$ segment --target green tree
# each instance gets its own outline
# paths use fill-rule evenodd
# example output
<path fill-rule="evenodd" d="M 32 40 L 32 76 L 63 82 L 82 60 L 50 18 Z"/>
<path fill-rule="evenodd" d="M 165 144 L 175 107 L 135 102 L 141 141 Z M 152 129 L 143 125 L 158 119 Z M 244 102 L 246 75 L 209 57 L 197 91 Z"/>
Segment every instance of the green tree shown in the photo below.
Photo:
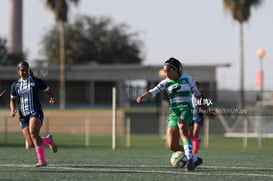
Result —
<path fill-rule="evenodd" d="M 137 33 L 129 33 L 129 26 L 125 24 L 114 24 L 110 18 L 103 17 L 99 18 L 90 17 L 86 16 L 78 16 L 73 24 L 66 24 L 65 28 L 66 30 L 65 38 L 66 42 L 65 48 L 66 50 L 66 64 L 84 64 L 92 62 L 96 62 L 99 64 L 139 64 L 142 62 L 141 51 L 142 41 L 138 39 Z M 43 38 L 42 43 L 43 47 L 43 51 L 47 60 L 51 64 L 57 64 L 58 60 L 59 51 L 58 50 L 58 37 L 56 32 L 58 31 L 55 25 Z"/>
<path fill-rule="evenodd" d="M 24 52 L 18 51 L 10 53 L 8 53 L 7 46 L 7 40 L 3 38 L 0 37 L 0 65 L 4 65 L 2 66 L 9 65 L 16 65 L 21 61 L 26 59 L 26 56 Z"/>
<path fill-rule="evenodd" d="M 59 39 L 60 47 L 59 45 L 60 55 L 59 53 L 60 57 L 60 108 L 63 109 L 65 108 L 65 30 L 64 28 L 67 21 L 68 7 L 68 3 L 73 3 L 76 5 L 78 4 L 79 0 L 46 0 L 46 6 L 53 12 L 55 17 L 55 21 L 58 23 L 59 29 Z"/>
<path fill-rule="evenodd" d="M 255 7 L 261 4 L 263 0 L 223 0 L 224 9 L 232 14 L 233 19 L 238 22 L 239 22 L 240 26 L 240 95 L 239 106 L 240 108 L 244 108 L 245 104 L 244 87 L 244 38 L 243 23 L 247 22 L 249 20 L 251 13 L 251 7 Z"/>
<path fill-rule="evenodd" d="M 0 55 L 1 65 L 5 64 L 3 63 L 6 62 L 8 52 L 7 49 L 7 45 L 6 47 L 7 40 L 4 39 L 0 37 Z"/>

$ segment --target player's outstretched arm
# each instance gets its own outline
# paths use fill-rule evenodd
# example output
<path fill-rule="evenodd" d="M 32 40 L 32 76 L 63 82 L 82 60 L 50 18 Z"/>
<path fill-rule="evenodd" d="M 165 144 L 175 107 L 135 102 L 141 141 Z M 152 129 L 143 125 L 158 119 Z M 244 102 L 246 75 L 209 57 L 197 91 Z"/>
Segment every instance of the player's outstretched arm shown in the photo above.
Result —
<path fill-rule="evenodd" d="M 142 95 L 137 97 L 136 102 L 139 103 L 140 103 L 145 99 L 151 98 L 152 96 L 151 92 L 147 91 L 149 92 L 146 92 Z"/>

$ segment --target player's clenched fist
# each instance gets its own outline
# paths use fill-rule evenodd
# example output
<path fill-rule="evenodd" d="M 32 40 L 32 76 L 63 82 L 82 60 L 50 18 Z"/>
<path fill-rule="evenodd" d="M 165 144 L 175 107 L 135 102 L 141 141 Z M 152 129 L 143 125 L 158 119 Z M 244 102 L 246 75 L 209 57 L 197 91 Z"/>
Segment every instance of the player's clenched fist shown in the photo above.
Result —
<path fill-rule="evenodd" d="M 10 114 L 12 118 L 13 117 L 16 115 L 16 110 L 11 110 Z"/>

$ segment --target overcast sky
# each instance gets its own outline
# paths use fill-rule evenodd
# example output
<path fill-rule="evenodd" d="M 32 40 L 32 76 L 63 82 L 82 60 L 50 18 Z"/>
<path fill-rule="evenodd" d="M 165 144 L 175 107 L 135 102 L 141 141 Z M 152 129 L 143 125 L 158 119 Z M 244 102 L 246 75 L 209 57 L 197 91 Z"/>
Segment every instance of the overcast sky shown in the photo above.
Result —
<path fill-rule="evenodd" d="M 239 24 L 233 20 L 230 14 L 223 10 L 222 0 L 172 0 L 172 1 L 160 0 L 80 0 L 78 7 L 70 9 L 70 21 L 73 21 L 76 14 L 81 14 L 99 17 L 104 16 L 111 17 L 116 24 L 121 23 L 126 23 L 130 27 L 129 31 L 139 33 L 139 37 L 144 43 L 142 50 L 145 59 L 143 63 L 146 65 L 160 65 L 168 58 L 172 56 L 181 60 L 185 65 L 200 64 L 221 64 L 230 63 L 233 65 L 229 68 L 219 68 L 217 72 L 218 87 L 221 89 L 239 89 Z M 271 70 L 273 67 L 273 23 L 271 22 L 273 18 L 273 0 L 264 0 L 264 3 L 259 7 L 251 10 L 251 16 L 248 22 L 244 25 L 245 39 L 245 88 L 248 90 L 256 90 L 256 84 L 255 76 L 260 64 L 257 52 L 258 48 L 264 48 L 266 52 L 263 62 L 265 77 L 265 89 L 273 89 L 273 73 Z M 45 0 L 24 0 L 24 30 L 23 34 L 24 50 L 28 52 L 28 56 L 30 60 L 41 58 L 39 51 L 41 48 L 40 41 L 47 30 L 54 25 L 54 18 L 52 13 L 45 8 Z M 0 37 L 7 37 L 8 27 L 8 14 L 9 0 L 0 0 Z"/>

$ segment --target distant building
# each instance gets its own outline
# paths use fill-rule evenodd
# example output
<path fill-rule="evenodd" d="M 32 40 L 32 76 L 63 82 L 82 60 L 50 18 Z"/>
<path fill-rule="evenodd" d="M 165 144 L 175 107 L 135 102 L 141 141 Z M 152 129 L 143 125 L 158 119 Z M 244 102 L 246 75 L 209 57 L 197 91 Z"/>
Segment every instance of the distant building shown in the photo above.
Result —
<path fill-rule="evenodd" d="M 95 65 L 72 65 L 66 67 L 66 106 L 98 106 L 111 105 L 112 99 L 112 87 L 116 86 L 117 92 L 118 106 L 127 106 L 135 102 L 134 99 L 140 92 L 150 88 L 163 79 L 159 73 L 162 67 L 162 66 L 125 65 Z M 215 64 L 211 65 L 190 65 L 184 67 L 184 72 L 191 74 L 193 78 L 201 82 L 202 87 L 205 91 L 204 94 L 212 99 L 216 98 L 217 85 L 216 74 L 216 69 L 219 67 L 226 67 L 230 64 Z M 41 78 L 46 81 L 55 92 L 58 100 L 60 90 L 59 81 L 59 67 L 54 66 L 45 67 L 41 66 L 31 68 L 36 76 Z M 1 76 L 0 79 L 0 89 L 9 88 L 13 80 L 16 80 L 18 77 L 16 73 L 17 71 L 16 67 L 0 67 Z M 141 86 L 135 82 L 142 82 Z"/>

